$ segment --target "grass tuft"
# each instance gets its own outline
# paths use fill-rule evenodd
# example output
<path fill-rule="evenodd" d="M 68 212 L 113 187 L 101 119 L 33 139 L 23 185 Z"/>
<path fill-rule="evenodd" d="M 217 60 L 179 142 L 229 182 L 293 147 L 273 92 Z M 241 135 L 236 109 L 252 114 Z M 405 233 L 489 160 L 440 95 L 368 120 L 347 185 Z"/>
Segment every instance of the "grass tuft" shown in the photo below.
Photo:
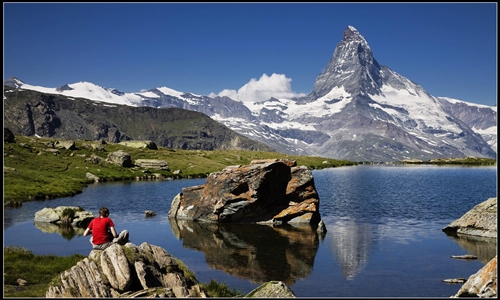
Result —
<path fill-rule="evenodd" d="M 44 297 L 48 289 L 50 283 L 57 281 L 56 276 L 75 265 L 87 256 L 76 254 L 66 257 L 51 255 L 36 255 L 27 249 L 16 246 L 6 246 L 4 249 L 4 297 Z M 23 286 L 18 285 L 18 279 L 26 280 L 26 284 Z"/>
<path fill-rule="evenodd" d="M 236 289 L 230 289 L 227 284 L 217 282 L 213 279 L 211 279 L 209 283 L 204 284 L 200 284 L 200 285 L 205 292 L 209 297 L 215 297 L 213 298 L 222 297 L 242 297 L 245 295 Z"/>

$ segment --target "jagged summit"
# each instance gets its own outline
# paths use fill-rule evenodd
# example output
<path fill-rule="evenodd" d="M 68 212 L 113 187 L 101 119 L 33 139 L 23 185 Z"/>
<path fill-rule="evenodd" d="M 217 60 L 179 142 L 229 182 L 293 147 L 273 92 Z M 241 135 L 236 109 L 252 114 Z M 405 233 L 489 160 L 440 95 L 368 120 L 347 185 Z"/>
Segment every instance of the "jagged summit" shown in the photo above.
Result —
<path fill-rule="evenodd" d="M 341 42 L 357 42 L 363 44 L 363 47 L 370 49 L 365 39 L 359 32 L 356 28 L 350 25 L 344 30 L 343 35 L 343 37 Z"/>
<path fill-rule="evenodd" d="M 343 87 L 345 91 L 353 95 L 362 94 L 367 94 L 376 95 L 380 94 L 380 88 L 382 84 L 381 73 L 381 67 L 373 57 L 372 51 L 364 37 L 352 26 L 350 25 L 344 30 L 342 39 L 337 45 L 331 59 L 324 72 L 318 76 L 315 82 L 313 92 L 309 95 L 311 99 L 317 99 L 326 95 L 335 87 L 339 88 Z"/>

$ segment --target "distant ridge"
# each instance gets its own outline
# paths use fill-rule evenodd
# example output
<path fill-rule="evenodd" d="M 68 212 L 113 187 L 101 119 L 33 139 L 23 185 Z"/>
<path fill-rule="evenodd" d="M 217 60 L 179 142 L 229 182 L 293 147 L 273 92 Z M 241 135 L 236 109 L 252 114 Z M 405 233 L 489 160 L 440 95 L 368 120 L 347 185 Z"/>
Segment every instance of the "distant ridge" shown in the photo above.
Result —
<path fill-rule="evenodd" d="M 34 87 L 16 79 L 9 78 L 3 85 L 42 92 L 89 99 L 94 101 L 138 107 L 170 108 L 174 107 L 201 112 L 244 136 L 265 144 L 279 152 L 300 155 L 314 155 L 354 161 L 377 161 L 384 162 L 408 160 L 419 160 L 426 161 L 439 158 L 468 156 L 496 158 L 497 141 L 496 106 L 486 106 L 449 98 L 432 96 L 423 87 L 377 62 L 367 41 L 354 26 L 349 25 L 344 31 L 324 72 L 318 75 L 311 93 L 304 97 L 292 99 L 274 98 L 254 103 L 236 101 L 227 97 L 212 97 L 181 92 L 167 87 L 157 87 L 144 92 L 126 93 L 110 88 L 104 88 L 88 82 L 69 84 L 56 88 Z"/>

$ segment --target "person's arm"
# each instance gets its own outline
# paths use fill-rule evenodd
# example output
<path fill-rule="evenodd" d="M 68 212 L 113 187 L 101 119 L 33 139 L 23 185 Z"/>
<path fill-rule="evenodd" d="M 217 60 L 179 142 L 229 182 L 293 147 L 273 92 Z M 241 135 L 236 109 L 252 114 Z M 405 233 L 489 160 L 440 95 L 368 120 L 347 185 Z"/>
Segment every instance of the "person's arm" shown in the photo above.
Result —
<path fill-rule="evenodd" d="M 86 236 L 90 234 L 91 229 L 87 227 L 83 234 L 83 236 Z"/>
<path fill-rule="evenodd" d="M 114 227 L 112 225 L 110 228 L 112 234 L 114 238 L 118 237 L 118 236 Z"/>

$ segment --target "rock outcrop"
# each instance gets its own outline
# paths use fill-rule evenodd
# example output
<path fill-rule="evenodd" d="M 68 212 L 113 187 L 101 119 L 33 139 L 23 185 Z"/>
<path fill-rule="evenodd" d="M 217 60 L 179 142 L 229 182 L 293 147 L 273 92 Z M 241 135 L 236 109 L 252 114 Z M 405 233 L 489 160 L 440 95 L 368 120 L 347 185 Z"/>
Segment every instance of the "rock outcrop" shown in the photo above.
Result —
<path fill-rule="evenodd" d="M 296 162 L 292 160 L 283 160 L 272 159 L 252 161 L 249 165 L 227 167 L 220 172 L 210 173 L 204 185 L 185 188 L 173 199 L 169 213 L 169 218 L 185 219 L 209 222 L 226 223 L 272 223 L 276 224 L 295 223 L 308 223 L 315 226 L 320 222 L 319 205 L 319 197 L 315 187 L 312 173 L 306 166 L 296 166 Z"/>
<path fill-rule="evenodd" d="M 108 154 L 107 161 L 122 167 L 133 167 L 133 165 L 131 157 L 128 153 L 122 150 L 117 150 L 119 151 L 112 152 Z"/>
<path fill-rule="evenodd" d="M 114 244 L 104 250 L 92 250 L 87 258 L 80 261 L 73 267 L 61 273 L 56 281 L 52 282 L 46 293 L 45 298 L 101 298 L 105 297 L 122 298 L 152 297 L 173 298 L 189 298 L 196 297 L 205 298 L 209 297 L 193 273 L 180 261 L 169 254 L 165 249 L 145 242 L 138 246 L 129 242 L 124 245 Z M 294 293 L 281 281 L 272 281 L 263 284 L 245 296 L 245 298 L 277 297 L 281 298 L 290 297 L 295 297 Z"/>
<path fill-rule="evenodd" d="M 122 141 L 118 144 L 124 145 L 128 147 L 130 147 L 142 149 L 147 149 L 158 150 L 158 146 L 153 142 L 149 140 L 144 141 L 134 140 L 131 140 L 127 141 Z"/>
<path fill-rule="evenodd" d="M 449 225 L 442 229 L 445 233 L 459 236 L 462 235 L 475 236 L 489 238 L 497 238 L 497 198 L 489 198 L 489 199 L 479 204 L 474 207 L 460 218 L 450 223 Z"/>
<path fill-rule="evenodd" d="M 76 227 L 83 228 L 87 227 L 91 220 L 96 217 L 93 213 L 84 210 L 83 208 L 74 206 L 60 206 L 55 208 L 46 207 L 41 210 L 36 212 L 34 218 L 34 222 L 58 224 L 58 225 L 65 224 L 70 225 Z"/>
<path fill-rule="evenodd" d="M 72 140 L 65 140 L 61 141 L 56 141 L 56 144 L 55 142 L 54 147 L 62 149 L 75 150 L 77 149 L 74 141 Z"/>
<path fill-rule="evenodd" d="M 196 278 L 181 262 L 170 255 L 161 247 L 143 242 L 139 247 L 129 242 L 124 245 L 114 244 L 104 250 L 92 250 L 88 258 L 83 259 L 70 269 L 65 271 L 60 274 L 58 283 L 50 286 L 46 294 L 46 298 L 63 297 L 148 297 L 206 297 Z"/>
<path fill-rule="evenodd" d="M 458 219 L 452 222 L 441 230 L 450 235 L 455 236 L 459 239 L 469 240 L 472 236 L 477 242 L 497 240 L 497 198 L 489 198 L 489 199 L 477 205 L 470 210 Z M 470 276 L 457 293 L 453 298 L 464 297 L 497 298 L 497 256 L 495 255 L 487 264 L 476 273 Z"/>
<path fill-rule="evenodd" d="M 295 298 L 295 295 L 291 289 L 282 282 L 278 281 L 270 281 L 258 287 L 245 296 L 245 298 Z"/>
<path fill-rule="evenodd" d="M 7 128 L 4 128 L 4 143 L 13 143 L 15 141 L 15 137 L 11 130 Z"/>
<path fill-rule="evenodd" d="M 463 297 L 469 297 L 492 298 L 497 298 L 497 255 L 493 259 L 476 273 L 470 276 L 454 297 L 454 298 Z"/>

